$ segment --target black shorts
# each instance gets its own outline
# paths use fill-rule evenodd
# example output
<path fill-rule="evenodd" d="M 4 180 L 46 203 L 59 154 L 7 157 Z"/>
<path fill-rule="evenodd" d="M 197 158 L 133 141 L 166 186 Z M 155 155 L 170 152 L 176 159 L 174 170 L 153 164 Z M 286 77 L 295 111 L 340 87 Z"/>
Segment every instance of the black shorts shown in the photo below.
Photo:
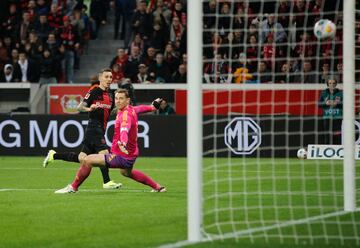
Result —
<path fill-rule="evenodd" d="M 85 137 L 82 143 L 83 145 L 81 151 L 82 152 L 83 152 L 86 154 L 96 154 L 104 150 L 108 150 L 108 146 L 106 145 L 106 141 L 103 134 L 101 134 L 98 132 L 97 131 L 99 130 L 94 131 L 88 130 L 85 133 Z"/>

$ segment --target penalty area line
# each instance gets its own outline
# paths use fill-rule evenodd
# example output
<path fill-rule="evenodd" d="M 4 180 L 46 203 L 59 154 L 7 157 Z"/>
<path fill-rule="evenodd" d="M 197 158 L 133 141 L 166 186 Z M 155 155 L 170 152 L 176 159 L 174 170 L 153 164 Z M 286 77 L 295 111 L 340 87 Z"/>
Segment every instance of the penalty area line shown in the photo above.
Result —
<path fill-rule="evenodd" d="M 315 216 L 297 220 L 282 222 L 284 223 L 278 223 L 273 225 L 254 228 L 249 229 L 232 233 L 221 235 L 207 235 L 207 237 L 202 240 L 198 242 L 193 242 L 185 240 L 174 243 L 167 244 L 156 247 L 159 248 L 173 248 L 182 247 L 198 243 L 208 242 L 213 241 L 226 239 L 238 237 L 247 235 L 252 234 L 258 232 L 262 232 L 280 228 L 308 223 L 319 220 L 334 217 L 352 213 L 347 211 L 337 211 L 339 212 L 334 212 L 322 215 Z M 356 212 L 360 211 L 359 207 Z"/>

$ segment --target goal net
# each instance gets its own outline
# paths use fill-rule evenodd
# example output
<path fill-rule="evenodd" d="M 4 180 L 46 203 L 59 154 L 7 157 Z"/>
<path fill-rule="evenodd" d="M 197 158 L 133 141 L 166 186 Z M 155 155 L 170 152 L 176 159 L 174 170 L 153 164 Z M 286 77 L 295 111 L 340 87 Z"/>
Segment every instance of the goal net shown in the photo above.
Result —
<path fill-rule="evenodd" d="M 342 125 L 343 84 L 343 63 L 347 58 L 343 56 L 343 1 L 339 0 L 278 0 L 226 1 L 204 0 L 203 5 L 203 34 L 202 114 L 203 144 L 201 199 L 201 231 L 203 239 L 213 240 L 230 238 L 255 242 L 302 244 L 342 244 L 360 245 L 360 213 L 356 211 L 345 211 L 344 175 L 342 139 L 344 131 Z M 337 25 L 336 36 L 330 39 L 319 40 L 314 36 L 313 28 L 318 19 L 328 19 Z M 299 159 L 296 152 L 301 148 L 309 149 L 315 159 Z M 360 190 L 358 185 L 351 193 L 359 199 Z M 354 70 L 354 76 L 359 83 L 359 71 Z M 359 169 L 354 176 L 359 186 Z M 335 90 L 329 89 L 334 83 L 338 83 Z M 359 122 L 355 122 L 355 131 L 360 127 Z M 360 55 L 356 47 L 356 56 Z M 360 164 L 355 162 L 355 168 Z"/>

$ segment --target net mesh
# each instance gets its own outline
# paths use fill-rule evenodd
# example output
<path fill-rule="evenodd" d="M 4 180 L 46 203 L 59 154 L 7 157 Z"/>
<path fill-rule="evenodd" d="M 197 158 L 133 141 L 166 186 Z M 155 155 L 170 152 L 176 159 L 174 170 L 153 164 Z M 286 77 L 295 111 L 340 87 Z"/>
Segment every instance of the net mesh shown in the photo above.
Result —
<path fill-rule="evenodd" d="M 323 1 L 286 0 L 274 1 L 263 0 L 243 1 L 211 1 L 203 1 L 203 114 L 204 145 L 203 172 L 203 221 L 202 230 L 205 236 L 214 239 L 232 238 L 259 241 L 304 244 L 343 244 L 360 245 L 360 212 L 344 213 L 343 169 L 342 160 L 320 160 L 298 159 L 296 154 L 299 148 L 305 147 L 309 144 L 341 144 L 341 110 L 336 114 L 326 112 L 326 108 L 320 104 L 330 99 L 337 103 L 332 109 L 341 106 L 342 97 L 341 93 L 320 99 L 330 79 L 336 80 L 341 90 L 342 84 L 342 0 Z M 314 24 L 320 19 L 328 19 L 335 23 L 337 28 L 335 38 L 318 40 L 313 33 Z M 359 173 L 357 168 L 356 181 L 359 186 Z M 357 82 L 359 77 L 357 67 L 355 74 Z M 358 200 L 360 192 L 357 186 L 356 192 Z M 356 63 L 359 54 L 356 46 Z M 332 119 L 324 118 L 327 113 Z"/>

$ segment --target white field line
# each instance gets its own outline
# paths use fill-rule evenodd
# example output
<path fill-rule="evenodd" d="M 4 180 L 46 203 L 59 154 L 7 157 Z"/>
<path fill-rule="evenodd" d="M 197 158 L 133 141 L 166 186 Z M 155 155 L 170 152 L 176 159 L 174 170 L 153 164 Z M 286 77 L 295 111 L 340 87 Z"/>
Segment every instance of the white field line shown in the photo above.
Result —
<path fill-rule="evenodd" d="M 141 193 L 152 192 L 149 190 L 131 189 L 123 189 L 121 188 L 117 190 L 98 189 L 81 189 L 80 188 L 79 193 L 84 192 L 117 192 L 115 191 L 124 192 L 136 192 Z M 0 192 L 17 191 L 51 191 L 53 192 L 59 189 L 49 189 L 51 188 L 45 189 L 34 189 L 16 188 L 0 188 Z"/>
<path fill-rule="evenodd" d="M 45 189 L 35 189 L 15 188 L 0 188 L 0 192 L 17 191 L 54 191 L 58 189 L 49 189 L 51 188 Z M 319 193 L 313 192 L 315 193 L 307 193 L 304 195 L 309 196 L 329 196 L 333 197 L 334 196 L 341 197 L 344 195 L 340 194 L 335 194 L 330 192 L 328 193 Z M 117 190 L 94 189 L 82 189 L 78 191 L 81 192 L 113 192 Z M 274 195 L 274 192 L 258 192 L 244 193 L 242 192 L 238 194 L 241 195 Z M 296 195 L 303 196 L 305 192 L 276 192 L 275 195 Z M 120 188 L 119 191 L 128 192 L 148 192 L 151 190 L 130 189 L 124 189 Z M 212 197 L 208 197 L 208 199 L 214 198 Z"/>
<path fill-rule="evenodd" d="M 187 172 L 187 169 L 164 169 L 146 168 L 142 167 L 141 170 L 148 171 L 160 171 L 167 172 L 169 171 L 174 172 Z M 46 169 L 42 167 L 37 168 L 31 167 L 33 168 L 22 168 L 4 167 L 0 167 L 0 171 L 3 170 L 42 170 Z M 74 166 L 75 167 L 57 167 L 45 168 L 48 170 L 65 170 L 74 171 L 78 170 L 78 167 Z M 301 171 L 294 171 L 280 170 L 276 170 L 276 173 L 287 173 L 285 174 L 291 173 L 295 174 L 299 173 L 303 174 L 303 172 Z M 342 175 L 342 171 L 336 172 L 321 171 L 316 173 L 321 174 L 337 174 Z M 269 173 L 269 171 L 257 170 L 246 170 L 246 172 L 251 173 Z M 223 169 L 219 170 L 215 170 L 218 172 L 229 172 L 229 170 Z M 215 171 L 213 170 L 204 170 L 204 173 L 212 173 Z M 243 171 L 235 171 L 233 170 L 234 173 L 243 173 Z M 311 173 L 307 173 L 313 175 L 312 171 Z M 113 170 L 117 170 L 115 169 L 110 169 Z"/>
<path fill-rule="evenodd" d="M 205 242 L 233 238 L 241 236 L 243 236 L 251 234 L 258 232 L 262 232 L 280 228 L 308 223 L 322 219 L 334 217 L 348 214 L 351 212 L 343 211 L 337 211 L 339 212 L 335 212 L 322 215 L 315 216 L 307 218 L 279 223 L 273 225 L 254 228 L 249 229 L 233 233 L 230 233 L 222 235 L 208 235 L 208 237 L 203 239 L 203 240 L 199 242 Z M 180 241 L 175 243 L 167 244 L 156 247 L 159 248 L 173 248 L 182 247 L 193 244 L 198 243 L 196 242 L 192 242 L 185 240 L 184 241 Z M 360 209 L 355 210 L 360 212 Z"/>

